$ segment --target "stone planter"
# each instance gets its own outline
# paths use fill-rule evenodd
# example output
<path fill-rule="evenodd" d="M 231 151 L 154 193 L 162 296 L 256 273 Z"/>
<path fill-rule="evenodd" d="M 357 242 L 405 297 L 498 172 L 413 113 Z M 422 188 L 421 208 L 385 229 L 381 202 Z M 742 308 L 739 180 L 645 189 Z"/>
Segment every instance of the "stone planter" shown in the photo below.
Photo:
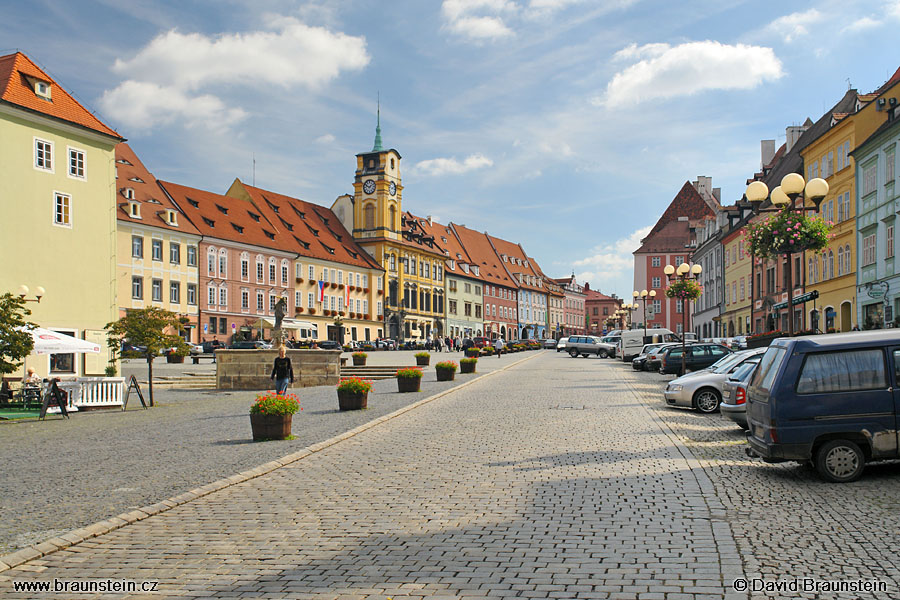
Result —
<path fill-rule="evenodd" d="M 421 377 L 408 378 L 406 377 L 397 377 L 398 387 L 398 392 L 416 392 L 420 391 Z"/>
<path fill-rule="evenodd" d="M 430 356 L 428 357 L 416 357 L 417 365 L 418 366 L 428 366 L 430 363 Z"/>
<path fill-rule="evenodd" d="M 480 350 L 476 348 L 469 348 L 465 350 L 465 353 L 466 357 L 478 357 L 480 353 Z"/>
<path fill-rule="evenodd" d="M 451 381 L 455 380 L 455 370 L 445 369 L 436 370 L 437 377 L 437 381 Z"/>
<path fill-rule="evenodd" d="M 367 398 L 368 392 L 361 393 L 357 393 L 340 390 L 338 390 L 339 409 L 342 411 L 353 410 L 358 410 L 367 408 Z"/>
<path fill-rule="evenodd" d="M 292 418 L 293 414 L 281 415 L 251 414 L 250 416 L 252 435 L 254 441 L 267 440 L 283 440 L 291 435 Z"/>
<path fill-rule="evenodd" d="M 475 373 L 476 371 L 476 363 L 470 363 L 460 362 L 460 373 L 464 374 Z"/>
<path fill-rule="evenodd" d="M 368 357 L 361 358 L 353 357 L 353 366 L 366 366 L 367 358 Z"/>
<path fill-rule="evenodd" d="M 166 354 L 166 363 L 179 364 L 184 363 L 185 356 L 170 354 Z"/>

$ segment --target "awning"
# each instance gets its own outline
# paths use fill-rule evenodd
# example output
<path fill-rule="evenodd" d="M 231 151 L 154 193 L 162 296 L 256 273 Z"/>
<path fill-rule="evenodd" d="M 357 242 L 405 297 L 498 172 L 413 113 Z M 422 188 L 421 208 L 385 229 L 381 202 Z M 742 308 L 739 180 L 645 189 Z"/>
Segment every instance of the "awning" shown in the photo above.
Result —
<path fill-rule="evenodd" d="M 311 322 L 287 318 L 282 320 L 281 326 L 283 330 L 299 330 L 303 329 L 312 330 L 317 330 L 317 325 Z M 263 317 L 253 323 L 253 329 L 275 329 L 275 318 Z"/>
<path fill-rule="evenodd" d="M 40 355 L 46 354 L 91 353 L 100 353 L 101 347 L 97 344 L 43 328 L 38 327 L 30 330 L 34 342 L 33 353 Z"/>

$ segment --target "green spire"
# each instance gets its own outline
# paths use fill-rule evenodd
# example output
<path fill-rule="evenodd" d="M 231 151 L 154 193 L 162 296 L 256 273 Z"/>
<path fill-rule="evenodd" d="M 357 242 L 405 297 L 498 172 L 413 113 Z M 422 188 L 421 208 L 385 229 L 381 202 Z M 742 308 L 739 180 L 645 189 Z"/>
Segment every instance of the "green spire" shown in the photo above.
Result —
<path fill-rule="evenodd" d="M 382 143 L 380 123 L 380 93 L 379 95 L 378 102 L 377 115 L 377 119 L 376 134 L 374 143 L 373 152 L 382 152 L 384 149 Z"/>

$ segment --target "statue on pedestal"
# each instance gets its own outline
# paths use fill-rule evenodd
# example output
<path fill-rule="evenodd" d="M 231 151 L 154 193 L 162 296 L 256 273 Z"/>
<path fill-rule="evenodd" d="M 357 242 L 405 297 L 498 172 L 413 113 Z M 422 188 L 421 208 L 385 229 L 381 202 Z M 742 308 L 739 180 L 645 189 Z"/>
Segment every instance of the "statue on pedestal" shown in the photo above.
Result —
<path fill-rule="evenodd" d="M 281 326 L 286 313 L 287 304 L 286 299 L 283 297 L 278 300 L 275 306 L 275 324 L 273 332 L 273 347 L 276 348 L 280 347 L 283 343 L 283 332 Z"/>

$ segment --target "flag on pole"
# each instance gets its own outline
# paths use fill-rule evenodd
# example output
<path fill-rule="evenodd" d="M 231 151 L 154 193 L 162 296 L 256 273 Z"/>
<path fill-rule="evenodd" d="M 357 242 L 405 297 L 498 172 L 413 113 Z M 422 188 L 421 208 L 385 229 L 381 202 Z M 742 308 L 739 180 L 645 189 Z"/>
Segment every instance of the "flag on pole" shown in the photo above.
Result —
<path fill-rule="evenodd" d="M 349 289 L 349 285 L 346 285 L 344 289 L 344 301 L 345 307 L 348 307 L 350 304 Z"/>
<path fill-rule="evenodd" d="M 324 299 L 325 282 L 320 280 L 319 282 L 318 280 L 319 292 L 319 296 L 318 301 L 323 303 Z"/>

